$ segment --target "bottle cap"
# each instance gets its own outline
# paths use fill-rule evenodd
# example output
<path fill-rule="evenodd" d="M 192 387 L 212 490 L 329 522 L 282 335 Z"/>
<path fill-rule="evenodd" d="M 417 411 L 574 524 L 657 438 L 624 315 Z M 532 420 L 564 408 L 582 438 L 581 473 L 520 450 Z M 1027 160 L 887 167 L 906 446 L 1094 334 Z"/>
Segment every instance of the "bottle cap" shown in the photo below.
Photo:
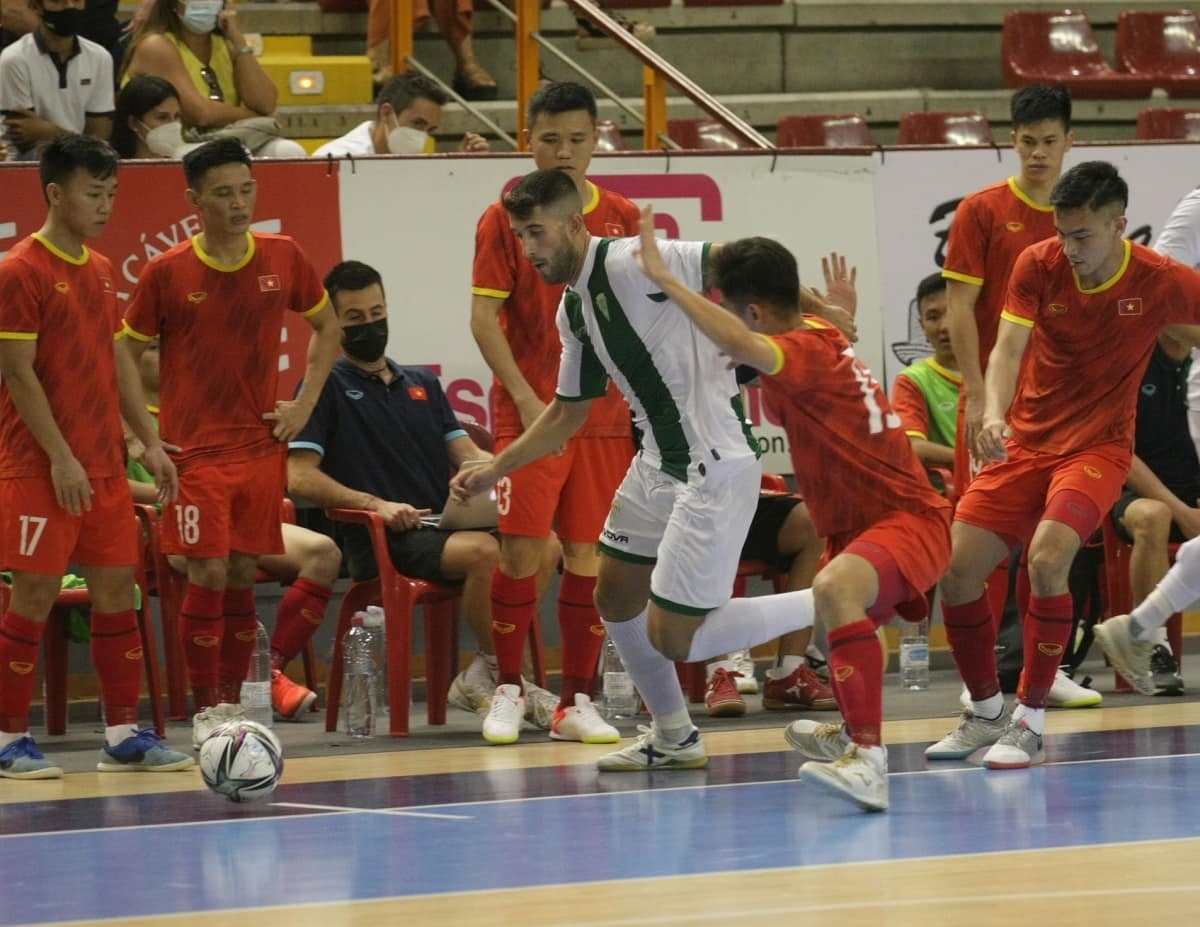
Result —
<path fill-rule="evenodd" d="M 378 606 L 368 606 L 364 613 L 358 613 L 363 615 L 363 624 L 368 627 L 375 628 L 384 628 L 385 620 L 384 610 Z"/>
<path fill-rule="evenodd" d="M 364 621 L 365 615 L 360 612 L 352 616 L 351 621 L 351 626 L 364 626 Z"/>

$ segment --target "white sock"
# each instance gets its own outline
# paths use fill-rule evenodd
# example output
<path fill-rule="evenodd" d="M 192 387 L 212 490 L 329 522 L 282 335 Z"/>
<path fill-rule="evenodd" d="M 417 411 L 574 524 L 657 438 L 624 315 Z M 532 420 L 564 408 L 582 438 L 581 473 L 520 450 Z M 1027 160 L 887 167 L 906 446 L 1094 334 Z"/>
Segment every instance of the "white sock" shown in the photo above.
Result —
<path fill-rule="evenodd" d="M 1200 538 L 1192 538 L 1178 549 L 1175 562 L 1155 589 L 1131 613 L 1133 621 L 1131 630 L 1135 639 L 1146 641 L 1151 640 L 1149 632 L 1164 624 L 1172 614 L 1183 611 L 1200 596 Z"/>
<path fill-rule="evenodd" d="M 1176 610 L 1165 593 L 1163 588 L 1166 582 L 1165 577 L 1160 586 L 1154 589 L 1131 613 L 1130 631 L 1135 640 L 1144 641 L 1152 641 L 1157 632 Z"/>
<path fill-rule="evenodd" d="M 22 738 L 31 736 L 29 732 L 12 733 L 0 731 L 0 750 L 21 739 Z"/>
<path fill-rule="evenodd" d="M 1168 653 L 1172 653 L 1168 637 L 1167 629 L 1164 625 L 1156 629 L 1149 639 L 1151 643 L 1157 646 L 1162 646 L 1166 648 Z"/>
<path fill-rule="evenodd" d="M 732 599 L 708 614 L 693 636 L 687 662 L 694 662 L 738 650 L 749 649 L 795 630 L 811 627 L 814 615 L 813 597 L 811 589 L 757 597 Z"/>
<path fill-rule="evenodd" d="M 972 700 L 972 711 L 978 717 L 987 720 L 995 720 L 1000 716 L 1004 708 L 1003 693 L 996 693 L 996 694 L 981 701 L 976 701 Z"/>
<path fill-rule="evenodd" d="M 105 726 L 105 741 L 110 746 L 116 746 L 126 739 L 133 736 L 136 729 L 136 724 L 123 724 L 119 725 Z"/>
<path fill-rule="evenodd" d="M 612 639 L 631 678 L 651 714 L 660 733 L 667 737 L 684 730 L 680 740 L 687 736 L 692 727 L 685 700 L 673 662 L 657 651 L 648 639 L 648 610 L 643 610 L 636 618 L 627 621 L 619 622 L 602 619 L 608 635 Z"/>
<path fill-rule="evenodd" d="M 780 657 L 779 674 L 771 678 L 785 678 L 791 675 L 801 666 L 806 665 L 806 657 L 803 655 L 787 654 Z"/>
<path fill-rule="evenodd" d="M 1014 721 L 1019 722 L 1023 720 L 1028 728 L 1036 734 L 1040 735 L 1044 733 L 1046 709 L 1037 709 L 1018 703 L 1013 714 Z"/>

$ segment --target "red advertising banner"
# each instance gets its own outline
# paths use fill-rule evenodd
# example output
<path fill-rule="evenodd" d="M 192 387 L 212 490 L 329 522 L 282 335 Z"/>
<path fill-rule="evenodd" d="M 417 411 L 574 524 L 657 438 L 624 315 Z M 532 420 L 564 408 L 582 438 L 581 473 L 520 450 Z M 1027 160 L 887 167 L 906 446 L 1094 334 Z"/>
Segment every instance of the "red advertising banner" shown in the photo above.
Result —
<path fill-rule="evenodd" d="M 180 163 L 125 162 L 121 165 L 115 210 L 104 236 L 91 245 L 110 259 L 116 267 L 119 298 L 128 299 L 145 263 L 200 231 L 200 218 L 188 207 L 184 195 L 186 184 Z M 254 171 L 258 186 L 254 230 L 289 235 L 298 241 L 321 276 L 342 258 L 338 172 L 321 163 L 256 161 Z M 41 227 L 45 217 L 45 205 L 39 184 L 37 165 L 4 165 L 0 170 L 0 259 L 18 241 Z M 279 394 L 290 399 L 304 368 L 310 329 L 302 319 L 293 318 L 281 333 Z"/>

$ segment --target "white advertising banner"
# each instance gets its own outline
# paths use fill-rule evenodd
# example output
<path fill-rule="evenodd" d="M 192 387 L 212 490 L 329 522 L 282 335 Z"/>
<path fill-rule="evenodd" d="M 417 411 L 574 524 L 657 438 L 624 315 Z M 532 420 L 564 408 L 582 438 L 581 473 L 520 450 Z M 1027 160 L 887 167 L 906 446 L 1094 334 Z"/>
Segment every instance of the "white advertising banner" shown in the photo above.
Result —
<path fill-rule="evenodd" d="M 456 412 L 490 424 L 488 394 L 493 380 L 476 347 L 469 328 L 470 288 L 476 220 L 509 183 L 533 168 L 529 158 L 376 160 L 339 165 L 343 256 L 377 266 L 384 278 L 391 318 L 389 353 L 398 362 L 436 367 Z M 871 156 L 774 156 L 743 153 L 729 156 L 624 156 L 595 159 L 590 177 L 602 186 L 655 209 L 659 229 L 669 237 L 714 241 L 757 235 L 779 239 L 796 254 L 803 283 L 822 288 L 821 256 L 837 250 L 858 266 L 860 357 L 879 370 L 883 354 L 880 289 L 876 253 L 874 166 Z M 791 473 L 785 440 L 753 390 L 749 411 L 765 455 L 764 467 L 773 472 Z"/>

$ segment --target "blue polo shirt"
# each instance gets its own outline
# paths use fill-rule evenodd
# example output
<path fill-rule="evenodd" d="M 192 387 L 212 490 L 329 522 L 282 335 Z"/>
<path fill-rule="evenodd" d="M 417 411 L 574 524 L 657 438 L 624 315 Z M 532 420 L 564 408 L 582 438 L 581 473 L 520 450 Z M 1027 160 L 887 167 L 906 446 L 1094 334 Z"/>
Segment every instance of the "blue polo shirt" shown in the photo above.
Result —
<path fill-rule="evenodd" d="M 467 434 L 458 421 L 436 376 L 425 367 L 403 367 L 387 359 L 393 379 L 387 385 L 378 375 L 366 373 L 342 356 L 333 367 L 315 409 L 304 429 L 288 447 L 293 450 L 312 450 L 321 455 L 321 470 L 345 486 L 388 500 L 441 512 L 447 500 L 451 467 L 446 443 Z M 347 548 L 367 539 L 354 537 L 358 532 L 346 532 Z"/>

